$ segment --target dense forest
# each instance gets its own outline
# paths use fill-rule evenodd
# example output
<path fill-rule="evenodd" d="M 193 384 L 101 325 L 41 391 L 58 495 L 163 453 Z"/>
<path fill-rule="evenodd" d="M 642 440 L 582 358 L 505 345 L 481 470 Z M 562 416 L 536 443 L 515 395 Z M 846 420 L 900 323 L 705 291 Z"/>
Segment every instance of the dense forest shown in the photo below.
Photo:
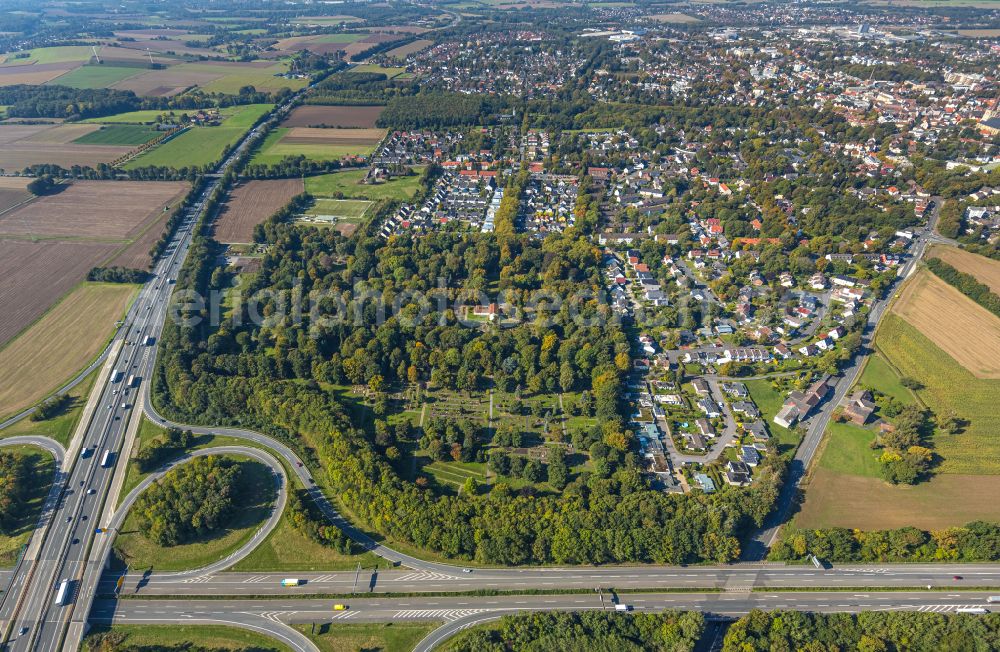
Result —
<path fill-rule="evenodd" d="M 491 105 L 487 98 L 460 93 L 438 92 L 427 92 L 409 96 L 399 96 L 391 98 L 378 120 L 378 126 L 383 127 L 406 129 L 420 129 L 424 128 L 437 129 L 465 125 L 482 124 L 485 118 L 491 111 Z"/>
<path fill-rule="evenodd" d="M 258 325 L 245 305 L 237 322 L 225 321 L 216 329 L 203 322 L 183 326 L 169 320 L 162 335 L 163 355 L 154 378 L 153 395 L 157 404 L 178 419 L 238 424 L 263 430 L 298 447 L 319 466 L 342 505 L 367 527 L 449 556 L 502 564 L 731 561 L 740 555 L 739 537 L 771 511 L 784 470 L 780 457 L 769 456 L 751 489 L 706 495 L 671 496 L 647 488 L 620 406 L 622 379 L 629 366 L 628 344 L 621 329 L 609 329 L 607 307 L 597 300 L 582 301 L 577 321 L 567 305 L 535 313 L 508 329 L 461 326 L 461 311 L 450 306 L 463 296 L 471 306 L 502 291 L 513 312 L 529 309 L 532 290 L 558 300 L 600 284 L 598 251 L 583 237 L 567 234 L 539 240 L 516 234 L 463 236 L 444 232 L 418 239 L 346 239 L 331 230 L 302 229 L 271 219 L 258 230 L 258 237 L 271 245 L 258 274 L 243 281 L 243 296 L 265 296 L 257 311 L 267 318 Z M 401 478 L 388 455 L 393 443 L 353 421 L 336 393 L 323 388 L 328 384 L 363 384 L 378 397 L 389 383 L 428 382 L 459 391 L 471 391 L 490 383 L 529 394 L 565 389 L 589 390 L 601 427 L 592 448 L 605 461 L 570 481 L 558 496 L 515 491 L 502 482 L 484 496 L 445 496 Z M 225 270 L 213 267 L 219 245 L 199 235 L 177 285 L 203 292 L 230 284 Z M 415 292 L 444 293 L 448 308 L 407 305 L 380 320 L 375 296 L 390 307 Z M 314 297 L 321 314 L 291 308 L 295 296 Z M 326 319 L 343 300 L 345 319 Z M 364 302 L 346 301 L 361 292 Z"/>
<path fill-rule="evenodd" d="M 10 534 L 18 519 L 24 510 L 31 471 L 27 456 L 14 452 L 0 451 L 0 534 Z"/>
<path fill-rule="evenodd" d="M 802 560 L 814 555 L 821 559 L 832 561 L 901 562 L 956 560 L 961 561 L 1000 561 L 1000 524 L 977 521 L 962 527 L 954 527 L 929 532 L 910 527 L 888 530 L 863 531 L 844 528 L 812 529 L 803 530 L 787 527 L 783 530 L 781 539 L 772 547 L 770 558 L 776 560 Z"/>
<path fill-rule="evenodd" d="M 722 647 L 723 652 L 774 652 L 780 650 L 801 650 L 805 652 L 898 652 L 983 651 L 1000 649 L 1000 614 L 976 615 L 933 613 L 873 611 L 856 614 L 826 614 L 785 611 L 766 612 L 755 610 L 740 619 L 729 628 Z"/>
<path fill-rule="evenodd" d="M 694 650 L 704 631 L 705 625 L 703 615 L 698 612 L 633 613 L 626 616 L 615 613 L 589 611 L 576 613 L 549 612 L 531 613 L 503 616 L 497 624 L 474 629 L 449 644 L 450 652 L 505 652 L 510 649 L 522 652 L 590 651 L 643 652 L 689 652 Z"/>
<path fill-rule="evenodd" d="M 236 506 L 235 499 L 242 466 L 229 459 L 211 455 L 195 458 L 171 471 L 142 494 L 135 504 L 134 513 L 139 528 L 147 538 L 163 546 L 179 545 L 205 535 L 222 526 L 231 515 Z"/>

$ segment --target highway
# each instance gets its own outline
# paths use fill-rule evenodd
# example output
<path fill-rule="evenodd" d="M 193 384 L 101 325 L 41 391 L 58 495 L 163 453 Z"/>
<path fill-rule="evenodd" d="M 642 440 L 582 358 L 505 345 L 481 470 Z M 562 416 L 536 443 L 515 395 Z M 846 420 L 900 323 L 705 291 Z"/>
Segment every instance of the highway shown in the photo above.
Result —
<path fill-rule="evenodd" d="M 457 630 L 474 623 L 494 619 L 505 614 L 536 610 L 613 610 L 616 603 L 630 606 L 636 612 L 657 612 L 671 609 L 703 611 L 710 616 L 738 617 L 755 608 L 799 610 L 821 612 L 856 612 L 865 610 L 951 612 L 962 607 L 988 607 L 984 593 L 925 591 L 895 592 L 716 592 L 694 593 L 611 593 L 606 591 L 559 595 L 470 597 L 466 596 L 429 597 L 379 597 L 330 600 L 285 598 L 265 600 L 144 600 L 96 601 L 92 614 L 94 623 L 162 624 L 177 623 L 227 624 L 266 632 L 285 642 L 295 639 L 295 632 L 288 624 L 390 622 L 445 622 L 444 626 L 436 630 L 416 650 L 427 650 Z M 304 641 L 291 646 L 297 650 L 315 650 L 311 643 Z M 334 603 L 346 605 L 347 610 L 333 611 Z"/>
<path fill-rule="evenodd" d="M 960 564 L 847 564 L 823 570 L 810 565 L 756 564 L 737 564 L 728 566 L 632 566 L 502 569 L 473 569 L 455 574 L 400 569 L 329 572 L 217 572 L 210 568 L 178 574 L 165 573 L 129 573 L 122 589 L 124 595 L 192 597 L 205 596 L 279 596 L 366 593 L 466 592 L 488 589 L 504 591 L 522 591 L 534 589 L 590 589 L 598 586 L 622 589 L 717 589 L 886 587 L 909 588 L 926 586 L 963 588 L 1000 587 L 1000 566 Z M 106 574 L 101 582 L 100 593 L 112 593 L 116 578 Z M 282 587 L 279 582 L 289 576 L 304 581 L 299 587 Z"/>
<path fill-rule="evenodd" d="M 135 429 L 142 415 L 135 405 L 142 398 L 136 386 L 147 385 L 152 374 L 158 337 L 167 314 L 173 282 L 189 249 L 194 227 L 206 201 L 220 183 L 219 178 L 260 134 L 260 126 L 250 130 L 207 182 L 183 218 L 160 259 L 154 264 L 149 281 L 144 285 L 112 341 L 106 363 L 90 397 L 74 443 L 59 480 L 60 493 L 49 520 L 32 538 L 32 546 L 37 546 L 37 558 L 29 554 L 17 570 L 9 592 L 5 594 L 0 613 L 3 617 L 2 640 L 9 650 L 38 650 L 51 652 L 62 648 L 77 650 L 84 631 L 88 602 L 81 609 L 76 598 L 87 573 L 93 580 L 86 588 L 91 594 L 102 569 L 93 567 L 89 554 L 94 543 L 102 544 L 110 535 L 95 532 L 95 523 L 106 506 L 113 511 L 115 496 L 108 499 L 117 462 L 130 453 L 123 449 L 128 425 Z M 62 604 L 56 604 L 63 582 L 67 587 Z"/>

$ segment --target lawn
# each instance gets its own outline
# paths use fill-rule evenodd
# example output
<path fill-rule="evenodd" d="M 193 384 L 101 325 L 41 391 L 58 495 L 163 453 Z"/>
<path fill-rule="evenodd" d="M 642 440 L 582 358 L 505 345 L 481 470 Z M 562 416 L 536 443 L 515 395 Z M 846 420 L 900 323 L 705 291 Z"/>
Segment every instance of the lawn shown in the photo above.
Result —
<path fill-rule="evenodd" d="M 154 129 L 145 125 L 129 124 L 112 124 L 78 138 L 73 142 L 79 144 L 124 146 L 141 145 L 151 140 L 161 133 Z"/>
<path fill-rule="evenodd" d="M 148 71 L 145 67 L 102 65 L 95 64 L 81 66 L 46 83 L 46 85 L 60 85 L 83 89 L 93 89 L 106 88 L 115 83 Z"/>
<path fill-rule="evenodd" d="M 388 67 L 375 64 L 360 64 L 350 69 L 349 72 L 360 73 L 381 73 L 386 75 L 390 79 L 407 71 L 404 67 Z"/>
<path fill-rule="evenodd" d="M 368 651 L 373 652 L 411 652 L 421 640 L 438 627 L 441 623 L 415 623 L 399 622 L 397 623 L 345 624 L 324 623 L 316 627 L 314 633 L 311 625 L 296 625 L 295 627 L 310 638 L 322 652 Z"/>
<path fill-rule="evenodd" d="M 6 370 L 0 377 L 0 404 L 5 415 L 13 414 L 41 400 L 68 380 L 100 353 L 113 333 L 115 322 L 121 319 L 136 294 L 136 286 L 124 284 L 82 283 L 33 324 L 0 350 L 0 369 Z"/>
<path fill-rule="evenodd" d="M 194 648 L 236 652 L 252 650 L 256 652 L 270 651 L 279 652 L 292 652 L 288 646 L 271 638 L 258 633 L 240 628 L 217 625 L 187 625 L 178 623 L 169 625 L 131 625 L 93 626 L 84 640 L 83 651 L 97 651 L 100 639 L 108 636 L 112 646 L 103 649 L 112 649 L 124 646 L 139 649 L 160 649 L 185 650 Z"/>
<path fill-rule="evenodd" d="M 884 394 L 892 397 L 906 405 L 913 404 L 916 400 L 913 392 L 902 385 L 899 376 L 886 359 L 880 354 L 876 354 L 869 357 L 858 383 L 860 386 L 873 388 Z"/>
<path fill-rule="evenodd" d="M 53 478 L 54 460 L 48 452 L 32 446 L 3 447 L 3 452 L 17 452 L 27 455 L 33 471 L 27 502 L 27 507 L 12 528 L 10 534 L 0 534 L 0 567 L 12 567 L 16 562 L 22 547 L 27 543 L 36 524 Z"/>
<path fill-rule="evenodd" d="M 46 420 L 37 422 L 26 418 L 0 431 L 0 439 L 15 436 L 42 436 L 52 438 L 67 448 L 78 423 L 91 389 L 101 369 L 96 369 L 67 394 L 71 399 L 69 406 L 60 414 Z"/>
<path fill-rule="evenodd" d="M 370 206 L 372 202 L 364 200 L 347 200 L 325 199 L 316 199 L 315 205 L 305 211 L 305 215 L 329 217 L 335 217 L 343 219 L 361 219 Z"/>
<path fill-rule="evenodd" d="M 770 380 L 765 379 L 745 380 L 746 386 L 754 402 L 758 407 L 771 435 L 776 438 L 782 455 L 789 456 L 793 455 L 801 440 L 797 432 L 780 426 L 773 422 L 773 418 L 781 408 L 787 394 L 774 389 Z"/>
<path fill-rule="evenodd" d="M 307 192 L 318 197 L 333 197 L 339 195 L 344 197 L 373 200 L 384 199 L 390 199 L 400 201 L 410 200 L 420 188 L 420 176 L 416 174 L 406 177 L 397 178 L 387 182 L 373 185 L 359 183 L 365 176 L 368 170 L 363 169 L 337 172 L 329 174 L 305 178 L 305 187 Z"/>
<path fill-rule="evenodd" d="M 839 473 L 874 478 L 880 478 L 880 465 L 877 459 L 877 452 L 872 450 L 869 445 L 874 439 L 875 435 L 874 431 L 848 423 L 831 422 L 825 435 L 826 441 L 819 463 L 819 467 Z"/>
<path fill-rule="evenodd" d="M 158 571 L 175 571 L 196 569 L 224 558 L 238 549 L 248 541 L 266 519 L 276 497 L 270 469 L 261 463 L 237 456 L 231 456 L 243 465 L 241 480 L 236 492 L 240 499 L 240 505 L 224 530 L 189 543 L 172 546 L 161 546 L 145 537 L 137 528 L 134 514 L 130 514 L 123 525 L 114 545 L 118 557 L 135 569 L 151 568 Z"/>
<path fill-rule="evenodd" d="M 220 126 L 193 127 L 182 134 L 142 154 L 128 163 L 125 169 L 134 169 L 149 166 L 158 166 L 178 168 L 196 166 L 210 166 L 220 159 L 225 148 L 234 143 L 264 114 L 271 110 L 272 104 L 253 104 L 233 108 Z M 223 110 L 224 116 L 228 112 Z"/>

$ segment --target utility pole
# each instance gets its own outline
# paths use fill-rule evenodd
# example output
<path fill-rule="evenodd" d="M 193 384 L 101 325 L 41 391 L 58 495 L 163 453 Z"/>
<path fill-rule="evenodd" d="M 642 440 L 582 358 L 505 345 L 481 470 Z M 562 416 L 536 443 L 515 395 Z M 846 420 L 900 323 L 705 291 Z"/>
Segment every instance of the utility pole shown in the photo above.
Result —
<path fill-rule="evenodd" d="M 352 589 L 352 593 L 356 592 L 357 585 L 359 578 L 361 567 L 361 563 L 359 562 L 357 567 L 355 580 L 354 585 Z"/>

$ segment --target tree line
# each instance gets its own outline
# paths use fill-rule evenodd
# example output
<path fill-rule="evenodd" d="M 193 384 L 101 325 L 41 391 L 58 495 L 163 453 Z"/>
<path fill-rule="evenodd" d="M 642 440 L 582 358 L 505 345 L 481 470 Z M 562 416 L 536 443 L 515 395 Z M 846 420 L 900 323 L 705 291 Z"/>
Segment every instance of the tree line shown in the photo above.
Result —
<path fill-rule="evenodd" d="M 625 615 L 600 611 L 524 613 L 504 616 L 494 625 L 475 628 L 461 635 L 447 646 L 453 652 L 505 652 L 512 650 L 552 651 L 571 650 L 582 652 L 614 651 L 653 652 L 690 652 L 695 649 L 705 630 L 704 616 L 698 611 L 669 611 L 662 613 L 636 613 Z"/>
<path fill-rule="evenodd" d="M 989 286 L 979 282 L 975 276 L 962 272 L 939 258 L 931 258 L 926 261 L 927 266 L 934 274 L 995 315 L 1000 316 L 1000 296 L 993 292 Z"/>
<path fill-rule="evenodd" d="M 824 560 L 843 562 L 901 562 L 924 561 L 1000 561 L 1000 524 L 975 521 L 963 527 L 951 527 L 940 530 L 926 531 L 911 527 L 888 530 L 861 531 L 844 528 L 810 529 L 784 528 L 781 539 L 771 548 L 770 558 L 776 560 L 803 560 L 812 555 Z"/>
<path fill-rule="evenodd" d="M 1000 614 L 976 615 L 914 612 L 910 611 L 867 611 L 856 614 L 753 610 L 730 626 L 723 641 L 722 652 L 773 652 L 778 650 L 883 652 L 935 652 L 947 650 L 1000 650 Z"/>
<path fill-rule="evenodd" d="M 31 479 L 32 470 L 27 456 L 16 452 L 0 451 L 0 533 L 7 535 L 12 533 L 24 511 L 28 494 L 27 489 Z"/>

